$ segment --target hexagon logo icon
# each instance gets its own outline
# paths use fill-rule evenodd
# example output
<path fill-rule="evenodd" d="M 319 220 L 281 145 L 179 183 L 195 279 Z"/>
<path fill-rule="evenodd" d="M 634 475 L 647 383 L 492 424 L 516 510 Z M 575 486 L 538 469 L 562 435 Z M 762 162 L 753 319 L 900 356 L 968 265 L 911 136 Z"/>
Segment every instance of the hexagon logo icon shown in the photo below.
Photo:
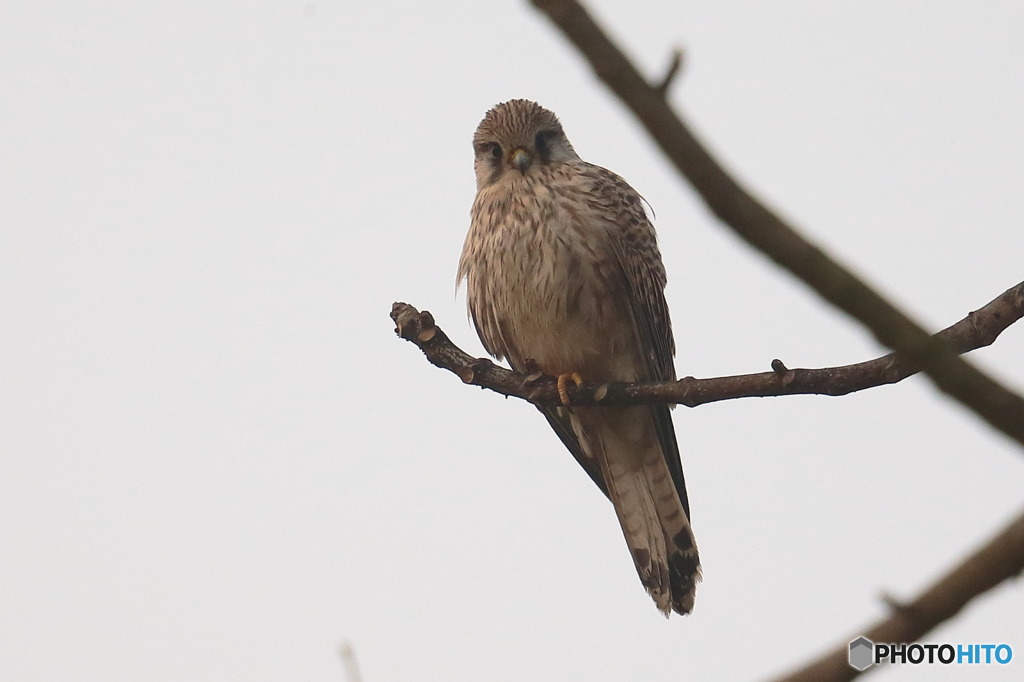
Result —
<path fill-rule="evenodd" d="M 862 636 L 849 643 L 849 652 L 848 659 L 849 665 L 859 671 L 863 671 L 874 664 L 873 656 L 874 648 L 874 642 Z"/>

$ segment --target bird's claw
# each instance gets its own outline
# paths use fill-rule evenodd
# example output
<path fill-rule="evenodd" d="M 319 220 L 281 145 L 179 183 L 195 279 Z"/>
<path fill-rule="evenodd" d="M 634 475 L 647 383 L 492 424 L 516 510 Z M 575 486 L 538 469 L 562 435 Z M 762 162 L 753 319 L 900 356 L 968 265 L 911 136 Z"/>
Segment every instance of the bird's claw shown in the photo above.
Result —
<path fill-rule="evenodd" d="M 569 407 L 570 403 L 568 394 L 567 385 L 570 381 L 574 386 L 578 386 L 583 383 L 583 377 L 577 372 L 558 374 L 556 383 L 558 394 L 563 405 Z"/>

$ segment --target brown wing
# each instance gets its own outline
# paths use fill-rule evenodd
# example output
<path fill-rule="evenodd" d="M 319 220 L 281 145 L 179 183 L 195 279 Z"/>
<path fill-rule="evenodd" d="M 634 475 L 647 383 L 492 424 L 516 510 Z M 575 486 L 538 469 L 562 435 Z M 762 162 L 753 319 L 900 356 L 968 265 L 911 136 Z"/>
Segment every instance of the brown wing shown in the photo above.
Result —
<path fill-rule="evenodd" d="M 642 351 L 647 381 L 671 381 L 676 379 L 673 358 L 675 349 L 669 312 L 664 292 L 667 279 L 653 227 L 644 210 L 642 197 L 619 176 L 601 167 L 586 164 L 585 176 L 592 182 L 591 194 L 599 208 L 596 214 L 608 217 L 612 242 L 626 282 L 638 347 Z M 651 411 L 662 450 L 684 509 L 689 517 L 689 506 L 676 438 L 668 405 L 651 405 Z"/>
<path fill-rule="evenodd" d="M 591 195 L 598 209 L 594 215 L 607 216 L 609 232 L 628 287 L 637 337 L 644 350 L 648 381 L 669 381 L 675 379 L 673 357 L 675 350 L 668 307 L 664 295 L 664 290 L 667 280 L 654 229 L 644 210 L 642 197 L 619 176 L 601 167 L 586 164 L 585 176 L 592 182 Z"/>

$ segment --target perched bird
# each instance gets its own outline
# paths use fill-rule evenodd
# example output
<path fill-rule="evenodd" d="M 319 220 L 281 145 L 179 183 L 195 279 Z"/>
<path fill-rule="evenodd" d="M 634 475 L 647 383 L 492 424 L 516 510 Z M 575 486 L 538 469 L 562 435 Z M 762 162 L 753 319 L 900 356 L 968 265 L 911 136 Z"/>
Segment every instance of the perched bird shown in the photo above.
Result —
<path fill-rule="evenodd" d="M 662 612 L 689 613 L 693 608 L 696 582 L 700 579 L 699 557 L 689 520 L 689 508 L 676 438 L 668 406 L 656 405 L 619 408 L 569 407 L 566 384 L 585 380 L 633 382 L 674 380 L 674 344 L 664 291 L 666 277 L 652 224 L 645 213 L 641 197 L 618 175 L 579 159 L 554 113 L 529 100 L 510 100 L 489 110 L 473 136 L 477 190 L 456 282 L 467 281 L 468 309 L 485 348 L 498 359 L 507 358 L 514 369 L 556 375 L 563 406 L 539 408 L 559 437 L 614 506 L 641 581 Z"/>

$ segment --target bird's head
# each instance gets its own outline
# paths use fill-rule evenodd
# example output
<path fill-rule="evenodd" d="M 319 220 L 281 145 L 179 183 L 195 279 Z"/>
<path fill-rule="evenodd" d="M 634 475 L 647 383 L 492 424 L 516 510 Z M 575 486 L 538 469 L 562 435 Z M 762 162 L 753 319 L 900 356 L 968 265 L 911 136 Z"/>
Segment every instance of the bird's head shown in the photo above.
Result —
<path fill-rule="evenodd" d="M 554 113 L 529 100 L 516 99 L 497 105 L 489 110 L 478 127 L 473 141 L 478 189 L 490 185 L 510 173 L 520 177 L 526 176 L 533 169 L 579 159 L 565 135 L 560 123 Z"/>

